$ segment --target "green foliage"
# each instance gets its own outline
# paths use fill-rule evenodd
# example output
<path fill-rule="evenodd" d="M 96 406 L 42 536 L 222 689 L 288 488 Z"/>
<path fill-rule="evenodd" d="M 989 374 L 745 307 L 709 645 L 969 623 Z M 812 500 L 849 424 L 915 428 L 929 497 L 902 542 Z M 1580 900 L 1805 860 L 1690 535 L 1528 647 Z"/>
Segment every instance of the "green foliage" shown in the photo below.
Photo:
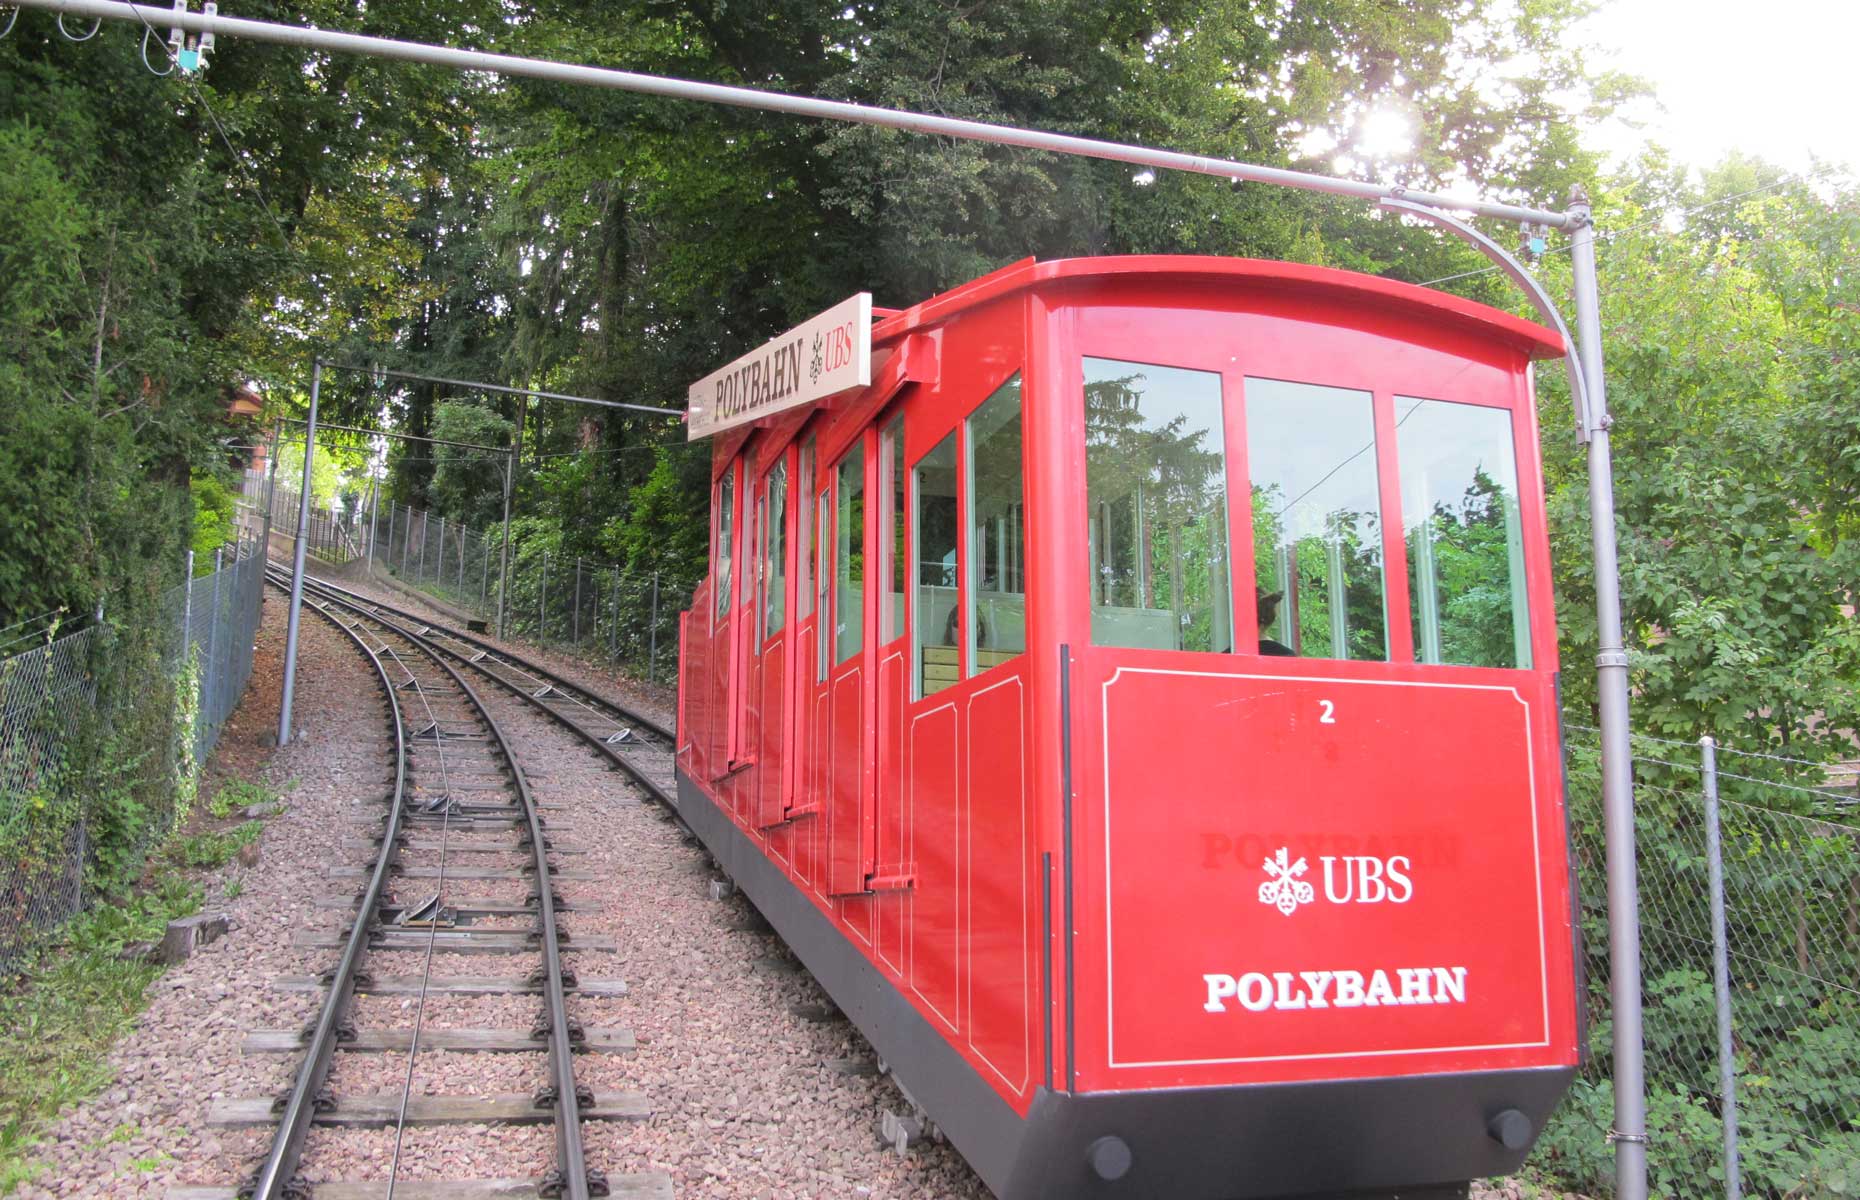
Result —
<path fill-rule="evenodd" d="M 1748 163 L 1733 160 L 1690 187 L 1652 157 L 1604 198 L 1611 224 L 1628 231 L 1606 244 L 1603 295 L 1624 596 L 1638 728 L 1688 739 L 1711 732 L 1744 749 L 1780 748 L 1804 758 L 1850 753 L 1846 731 L 1860 726 L 1860 629 L 1845 609 L 1860 567 L 1854 500 L 1860 497 L 1855 396 L 1860 377 L 1860 195 L 1848 180 L 1826 183 L 1831 199 L 1800 183 L 1700 212 L 1682 231 L 1667 232 L 1653 216 L 1668 204 L 1705 205 L 1781 180 L 1767 169 L 1753 182 Z M 1545 372 L 1542 402 L 1562 648 L 1567 662 L 1587 662 L 1595 651 L 1584 463 L 1575 441 L 1555 434 L 1567 426 L 1568 400 L 1557 373 Z M 1591 674 L 1566 673 L 1566 696 L 1579 706 L 1593 703 Z"/>
<path fill-rule="evenodd" d="M 65 928 L 63 947 L 46 950 L 27 972 L 29 982 L 0 994 L 0 1195 L 35 1175 L 40 1169 L 31 1159 L 31 1147 L 39 1129 L 66 1105 L 99 1091 L 112 1079 L 106 1056 L 112 1043 L 131 1028 L 142 1009 L 147 988 L 161 968 L 120 956 L 128 944 L 159 939 L 168 921 L 198 911 L 200 889 L 168 875 L 149 891 L 124 902 L 102 905 L 78 917 Z"/>
<path fill-rule="evenodd" d="M 473 529 L 487 530 L 501 522 L 506 456 L 442 444 L 427 447 L 435 461 L 429 493 L 433 511 Z M 515 430 L 514 423 L 486 406 L 464 402 L 446 402 L 436 408 L 431 429 L 434 438 L 486 447 L 510 446 Z"/>
<path fill-rule="evenodd" d="M 164 848 L 163 855 L 166 861 L 179 868 L 194 869 L 213 869 L 229 863 L 242 848 L 255 842 L 263 831 L 262 821 L 246 821 L 229 830 L 205 832 L 176 839 Z"/>
<path fill-rule="evenodd" d="M 212 572 L 215 551 L 232 541 L 235 533 L 236 504 L 234 495 L 217 476 L 195 472 L 189 486 L 193 501 L 193 526 L 192 547 L 195 557 L 195 575 L 205 575 Z"/>
<path fill-rule="evenodd" d="M 230 818 L 236 813 L 249 807 L 276 803 L 279 799 L 277 793 L 264 785 L 241 779 L 231 779 L 223 783 L 208 804 L 208 812 L 216 819 L 225 820 Z"/>
<path fill-rule="evenodd" d="M 312 460 L 312 484 L 311 493 L 315 506 L 322 509 L 330 509 L 344 490 L 345 479 L 359 464 L 359 452 L 353 449 L 340 449 L 324 444 L 324 435 L 319 434 L 317 451 Z M 301 445 L 291 448 L 288 444 L 280 450 L 277 472 L 278 486 L 302 493 L 303 457 Z"/>

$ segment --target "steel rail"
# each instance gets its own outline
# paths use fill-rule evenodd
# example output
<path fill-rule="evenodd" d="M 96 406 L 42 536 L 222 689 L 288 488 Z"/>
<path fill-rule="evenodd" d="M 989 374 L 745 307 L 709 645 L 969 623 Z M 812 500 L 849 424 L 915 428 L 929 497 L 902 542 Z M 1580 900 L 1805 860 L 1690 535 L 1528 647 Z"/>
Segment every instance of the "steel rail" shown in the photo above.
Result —
<path fill-rule="evenodd" d="M 572 1200 L 587 1200 L 606 1191 L 594 1191 L 599 1175 L 588 1170 L 579 1117 L 580 1100 L 574 1077 L 572 1041 L 566 1015 L 566 988 L 547 846 L 542 821 L 526 777 L 502 729 L 473 688 L 445 658 L 453 653 L 421 636 L 340 597 L 328 595 L 318 581 L 306 579 L 306 585 L 324 594 L 329 603 L 354 613 L 360 619 L 374 623 L 412 644 L 450 677 L 485 723 L 497 752 L 504 758 L 516 786 L 537 880 L 539 931 L 545 971 L 543 992 L 548 1028 L 549 1076 L 548 1097 L 554 1110 L 557 1148 L 557 1177 L 543 1181 L 546 1193 Z"/>
<path fill-rule="evenodd" d="M 312 577 L 311 583 L 327 592 L 409 620 L 415 621 L 449 639 L 472 646 L 543 683 L 570 692 L 589 704 L 609 711 L 670 743 L 675 741 L 675 732 L 654 719 L 598 694 L 585 685 L 564 677 L 543 665 L 521 658 L 491 641 L 428 619 L 424 616 L 343 587 L 330 581 Z"/>
<path fill-rule="evenodd" d="M 407 745 L 404 723 L 396 691 L 378 654 L 353 630 L 331 617 L 373 664 L 389 704 L 395 743 L 395 779 L 380 851 L 339 962 L 279 1122 L 279 1130 L 253 1182 L 239 1192 L 256 1200 L 290 1200 L 305 1194 L 296 1173 L 342 1027 L 351 1004 L 360 964 L 369 946 L 371 915 L 378 910 L 398 841 L 407 773 Z M 275 586 L 288 587 L 269 571 L 266 578 Z"/>
<path fill-rule="evenodd" d="M 520 657 L 471 637 L 435 624 L 419 616 L 319 580 L 309 579 L 305 585 L 339 598 L 346 607 L 368 607 L 421 623 L 447 637 L 480 647 L 493 656 L 556 686 L 574 691 L 648 728 L 667 743 L 666 755 L 670 758 L 675 737 L 664 727 Z M 673 812 L 678 810 L 673 794 L 601 738 L 543 702 L 520 685 L 497 674 L 468 656 L 440 645 L 436 648 L 478 671 L 526 701 L 581 738 Z"/>

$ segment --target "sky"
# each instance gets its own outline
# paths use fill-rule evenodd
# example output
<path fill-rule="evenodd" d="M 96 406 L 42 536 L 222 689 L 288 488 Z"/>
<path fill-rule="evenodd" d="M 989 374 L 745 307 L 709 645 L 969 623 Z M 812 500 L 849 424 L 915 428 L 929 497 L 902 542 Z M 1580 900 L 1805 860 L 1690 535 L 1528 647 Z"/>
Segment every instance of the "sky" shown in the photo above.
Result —
<path fill-rule="evenodd" d="M 1679 161 L 1700 167 L 1716 162 L 1732 149 L 1747 151 L 1794 171 L 1809 171 L 1816 156 L 1860 170 L 1860 67 L 1853 52 L 1860 41 L 1860 0 L 1604 0 L 1604 8 L 1584 22 L 1580 33 L 1604 54 L 1593 67 L 1626 71 L 1651 81 L 1663 112 L 1647 104 L 1634 105 L 1635 115 L 1647 121 L 1645 129 L 1631 130 L 1617 124 L 1596 131 L 1596 144 L 1625 159 L 1649 138 L 1666 146 Z"/>

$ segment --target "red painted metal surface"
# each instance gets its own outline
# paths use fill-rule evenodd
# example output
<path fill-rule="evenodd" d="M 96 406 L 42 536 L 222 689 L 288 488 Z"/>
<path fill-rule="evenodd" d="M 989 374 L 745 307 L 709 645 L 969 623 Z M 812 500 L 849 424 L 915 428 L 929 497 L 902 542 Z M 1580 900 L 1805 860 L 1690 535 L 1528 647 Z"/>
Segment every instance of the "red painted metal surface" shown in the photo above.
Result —
<path fill-rule="evenodd" d="M 715 571 L 682 621 L 681 764 L 995 1090 L 1023 1114 L 1040 1086 L 1065 1087 L 1072 1057 L 1079 1092 L 1324 1080 L 1572 1064 L 1577 1055 L 1573 938 L 1555 693 L 1556 648 L 1529 361 L 1562 353 L 1548 330 L 1451 296 L 1320 268 L 1240 261 L 1160 257 L 1017 264 L 878 323 L 873 387 L 719 442 L 716 472 L 740 471 L 735 496 L 759 505 L 771 465 L 787 470 L 785 631 L 750 649 L 750 604 L 716 620 Z M 1092 645 L 1082 361 L 1087 355 L 1219 374 L 1230 510 L 1234 653 Z M 1387 662 L 1275 657 L 1245 651 L 1258 638 L 1246 431 L 1248 378 L 1349 388 L 1372 396 L 1385 589 Z M 906 471 L 954 432 L 961 463 L 973 452 L 964 420 L 1016 372 L 1022 381 L 1026 650 L 980 657 L 962 647 L 953 684 L 914 699 L 912 638 L 880 636 L 880 607 L 891 576 L 878 431 L 901 413 Z M 1507 412 L 1515 450 L 1531 669 L 1438 666 L 1415 661 L 1395 396 L 1423 397 Z M 855 444 L 864 456 L 863 590 L 849 600 L 835 594 L 838 463 Z M 758 570 L 749 521 L 738 516 L 730 579 Z M 975 539 L 964 533 L 955 549 L 959 600 L 973 601 Z M 835 624 L 864 622 L 862 650 L 835 663 Z M 1062 928 L 1060 878 L 1071 865 L 1074 934 Z M 801 484 L 799 448 L 811 440 L 818 457 L 811 488 Z M 1054 909 L 1041 907 L 1042 856 L 1054 862 Z M 1069 651 L 1070 724 L 1061 719 L 1062 646 Z M 905 586 L 905 630 L 916 628 L 915 587 Z M 961 488 L 956 526 L 968 530 L 970 495 Z M 1068 798 L 1061 771 L 1067 746 L 1074 769 Z"/>

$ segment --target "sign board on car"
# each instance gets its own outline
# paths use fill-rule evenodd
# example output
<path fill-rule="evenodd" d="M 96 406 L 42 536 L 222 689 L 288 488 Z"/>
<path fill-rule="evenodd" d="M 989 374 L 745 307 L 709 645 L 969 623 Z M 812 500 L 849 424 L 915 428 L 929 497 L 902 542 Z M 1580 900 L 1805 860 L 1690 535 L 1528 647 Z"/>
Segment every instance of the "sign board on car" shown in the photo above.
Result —
<path fill-rule="evenodd" d="M 688 392 L 688 439 L 696 440 L 855 388 L 867 386 L 871 383 L 871 294 L 861 292 L 775 338 L 692 385 Z"/>

